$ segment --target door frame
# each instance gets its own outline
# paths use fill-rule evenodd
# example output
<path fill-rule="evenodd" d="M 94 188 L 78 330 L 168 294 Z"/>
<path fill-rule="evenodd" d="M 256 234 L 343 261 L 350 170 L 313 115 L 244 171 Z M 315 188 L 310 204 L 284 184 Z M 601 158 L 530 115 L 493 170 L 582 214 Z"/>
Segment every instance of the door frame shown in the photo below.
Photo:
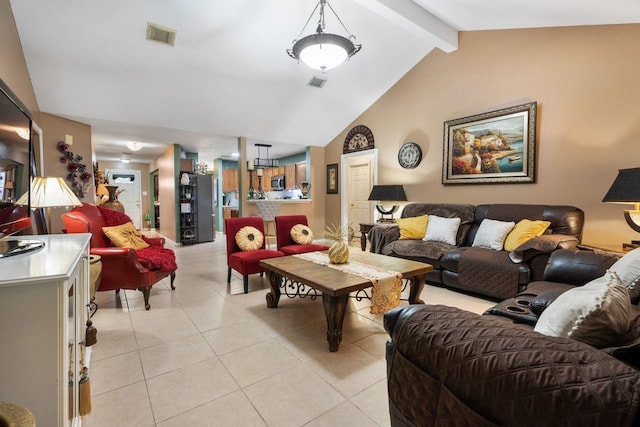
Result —
<path fill-rule="evenodd" d="M 350 201 L 348 198 L 348 181 L 350 178 L 348 163 L 349 159 L 365 155 L 369 156 L 373 155 L 372 166 L 373 179 L 372 180 L 372 185 L 377 185 L 378 181 L 378 148 L 372 148 L 374 149 L 345 154 L 341 154 L 340 170 L 339 174 L 340 180 L 340 188 L 341 194 L 340 198 L 341 212 L 341 224 L 346 225 L 348 222 L 348 208 Z M 374 220 L 376 214 L 374 210 L 374 218 L 371 219 Z M 356 224 L 351 227 L 357 228 Z"/>
<path fill-rule="evenodd" d="M 137 186 L 137 190 L 138 192 L 137 197 L 139 201 L 139 206 L 138 211 L 139 215 L 137 219 L 140 228 L 142 228 L 143 222 L 142 218 L 143 214 L 142 197 L 142 183 L 141 179 L 142 171 L 138 169 L 111 168 L 105 170 L 105 175 L 109 181 L 109 182 L 113 183 L 109 177 L 114 174 L 129 174 L 134 175 L 136 181 L 138 181 Z M 135 224 L 136 217 L 135 219 L 128 213 L 126 214 L 131 217 Z"/>

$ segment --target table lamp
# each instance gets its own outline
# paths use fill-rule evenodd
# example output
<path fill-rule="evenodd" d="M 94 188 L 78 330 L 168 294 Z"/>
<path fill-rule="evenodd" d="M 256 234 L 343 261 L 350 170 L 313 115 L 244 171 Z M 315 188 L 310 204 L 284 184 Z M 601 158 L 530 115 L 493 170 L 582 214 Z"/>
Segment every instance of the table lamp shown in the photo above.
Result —
<path fill-rule="evenodd" d="M 620 169 L 616 178 L 604 198 L 603 202 L 611 203 L 630 204 L 634 204 L 634 210 L 624 210 L 624 216 L 629 226 L 636 232 L 640 232 L 640 168 L 630 168 L 628 169 Z M 636 245 L 640 245 L 640 240 L 632 240 L 632 244 Z"/>
<path fill-rule="evenodd" d="M 402 185 L 374 185 L 368 199 L 370 201 L 376 201 L 380 202 L 387 201 L 391 201 L 395 202 L 402 201 L 407 201 L 407 199 Z M 379 203 L 375 205 L 377 210 L 381 215 L 380 222 L 393 222 L 393 214 L 398 210 L 398 205 L 396 202 L 390 209 L 385 209 L 382 204 Z"/>
<path fill-rule="evenodd" d="M 29 192 L 24 193 L 15 203 L 17 205 L 30 205 L 31 209 L 40 208 L 46 208 L 47 231 L 51 233 L 51 214 L 50 209 L 54 207 L 60 207 L 81 206 L 82 204 L 77 197 L 66 184 L 62 178 L 56 177 L 34 177 L 31 183 Z"/>

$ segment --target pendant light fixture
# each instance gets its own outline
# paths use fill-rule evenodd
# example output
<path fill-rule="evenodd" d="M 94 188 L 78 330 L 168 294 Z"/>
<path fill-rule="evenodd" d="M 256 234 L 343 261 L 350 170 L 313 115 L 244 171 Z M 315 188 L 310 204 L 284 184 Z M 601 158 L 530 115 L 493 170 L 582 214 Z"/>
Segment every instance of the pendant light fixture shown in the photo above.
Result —
<path fill-rule="evenodd" d="M 357 53 L 362 48 L 361 44 L 354 44 L 355 36 L 349 34 L 348 38 L 340 35 L 324 32 L 325 28 L 325 6 L 328 6 L 344 29 L 348 34 L 349 32 L 340 19 L 327 0 L 320 0 L 309 17 L 298 37 L 294 42 L 293 47 L 287 50 L 288 55 L 293 58 L 304 63 L 311 68 L 324 72 L 337 66 Z M 316 33 L 301 38 L 299 38 L 318 9 L 319 9 L 319 18 Z"/>

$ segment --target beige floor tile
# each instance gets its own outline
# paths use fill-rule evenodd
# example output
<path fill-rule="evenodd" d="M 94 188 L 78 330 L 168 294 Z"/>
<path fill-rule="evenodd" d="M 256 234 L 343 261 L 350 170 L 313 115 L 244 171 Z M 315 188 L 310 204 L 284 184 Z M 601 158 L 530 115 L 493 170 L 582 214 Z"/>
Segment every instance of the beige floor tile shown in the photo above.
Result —
<path fill-rule="evenodd" d="M 345 401 L 344 397 L 322 379 L 314 373 L 313 369 L 306 367 L 298 367 L 286 370 L 244 389 L 248 398 L 269 426 L 288 427 L 301 426 L 340 404 Z"/>
<path fill-rule="evenodd" d="M 176 370 L 148 379 L 147 383 L 151 404 L 156 421 L 159 422 L 170 418 L 239 389 L 238 386 L 218 359 L 214 358 Z"/>
<path fill-rule="evenodd" d="M 262 427 L 266 425 L 242 391 L 237 391 L 200 406 L 157 424 L 158 427 L 208 427 L 212 426 L 221 427 Z"/>
<path fill-rule="evenodd" d="M 369 314 L 370 301 L 350 299 L 347 306 L 342 342 L 338 352 L 330 354 L 326 337 L 326 321 L 321 298 L 316 300 L 281 297 L 279 308 L 267 309 L 265 296 L 270 291 L 266 277 L 250 276 L 250 293 L 243 294 L 241 275 L 234 273 L 231 285 L 226 284 L 226 253 L 224 235 L 219 234 L 216 242 L 190 246 L 177 246 L 168 240 L 167 246 L 175 248 L 179 266 L 175 291 L 170 290 L 168 277 L 154 286 L 150 298 L 151 310 L 144 310 L 142 294 L 134 290 L 122 291 L 117 297 L 113 291 L 96 293 L 96 301 L 100 307 L 93 318 L 98 334 L 98 343 L 91 347 L 92 413 L 84 418 L 83 426 L 198 426 L 202 425 L 239 426 L 350 426 L 389 425 L 386 379 L 385 345 L 388 338 L 383 328 L 383 316 Z M 427 303 L 452 305 L 480 313 L 496 303 L 442 288 L 426 285 L 422 297 Z"/>
<path fill-rule="evenodd" d="M 347 398 L 351 397 L 386 377 L 386 364 L 382 361 L 356 346 L 354 344 L 341 346 L 338 352 L 321 354 L 305 364 L 311 368 L 324 379 Z"/>
<path fill-rule="evenodd" d="M 97 343 L 91 347 L 91 358 L 92 362 L 131 352 L 138 349 L 135 334 L 132 328 L 121 329 L 119 328 L 109 328 L 95 319 L 94 324 L 97 329 Z"/>
<path fill-rule="evenodd" d="M 273 339 L 218 356 L 230 373 L 240 386 L 244 387 L 257 382 L 274 375 L 284 370 L 290 369 L 301 365 L 301 361 L 298 359 L 278 342 Z"/>
<path fill-rule="evenodd" d="M 350 401 L 360 408 L 365 413 L 383 427 L 390 426 L 390 422 L 388 400 L 387 383 L 386 378 L 376 383 L 350 399 Z"/>
<path fill-rule="evenodd" d="M 383 330 L 354 342 L 353 344 L 358 347 L 362 349 L 368 353 L 382 361 L 386 361 L 386 344 L 389 337 L 387 333 Z"/>
<path fill-rule="evenodd" d="M 262 326 L 262 322 L 258 319 L 254 320 L 242 321 L 234 324 L 205 332 L 203 336 L 217 355 L 221 355 L 271 339 L 273 335 L 268 333 Z"/>
<path fill-rule="evenodd" d="M 275 339 L 279 342 L 293 354 L 302 361 L 307 361 L 320 354 L 329 353 L 329 346 L 326 337 L 326 331 L 327 329 L 326 322 L 319 322 L 301 328 L 285 335 L 278 334 Z"/>
<path fill-rule="evenodd" d="M 140 355 L 138 351 L 132 351 L 132 352 L 100 360 L 92 360 L 90 367 L 91 391 L 94 396 L 142 381 L 144 377 L 140 360 Z"/>
<path fill-rule="evenodd" d="M 155 426 L 154 419 L 149 401 L 146 387 L 144 382 L 139 382 L 134 384 L 92 397 L 92 412 L 82 419 L 82 423 L 83 427 L 103 427 L 107 426 L 130 427 L 150 427 Z"/>
<path fill-rule="evenodd" d="M 151 311 L 137 312 L 132 312 L 132 317 L 138 348 L 142 349 L 163 343 L 190 336 L 200 333 L 198 329 L 184 311 L 180 309 L 157 309 L 150 315 Z"/>
<path fill-rule="evenodd" d="M 379 425 L 357 407 L 350 402 L 347 401 L 321 415 L 307 424 L 305 424 L 305 427 L 327 427 L 346 426 L 371 427 L 376 427 Z"/>
<path fill-rule="evenodd" d="M 151 378 L 164 373 L 191 365 L 202 361 L 214 357 L 213 352 L 203 337 L 199 334 L 146 348 L 140 350 L 140 354 L 145 378 Z"/>

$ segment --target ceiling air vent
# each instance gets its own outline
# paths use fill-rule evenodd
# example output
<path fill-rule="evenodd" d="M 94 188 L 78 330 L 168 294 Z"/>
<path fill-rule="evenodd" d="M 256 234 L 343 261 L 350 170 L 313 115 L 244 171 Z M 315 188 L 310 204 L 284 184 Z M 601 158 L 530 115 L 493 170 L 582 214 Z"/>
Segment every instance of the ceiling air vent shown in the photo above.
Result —
<path fill-rule="evenodd" d="M 316 77 L 312 77 L 308 84 L 310 86 L 321 88 L 323 87 L 327 80 Z"/>
<path fill-rule="evenodd" d="M 174 46 L 177 30 L 162 26 L 149 22 L 148 21 L 146 34 L 147 40 L 151 40 Z"/>

